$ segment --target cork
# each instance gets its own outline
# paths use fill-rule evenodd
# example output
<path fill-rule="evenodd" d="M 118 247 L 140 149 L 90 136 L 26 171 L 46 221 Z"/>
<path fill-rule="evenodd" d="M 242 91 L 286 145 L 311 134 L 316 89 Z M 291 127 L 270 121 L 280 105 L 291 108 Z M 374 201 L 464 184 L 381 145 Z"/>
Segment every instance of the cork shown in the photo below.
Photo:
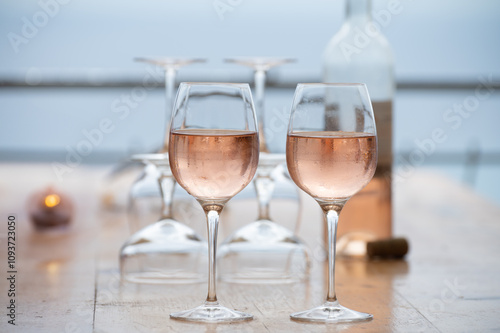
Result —
<path fill-rule="evenodd" d="M 403 258 L 408 252 L 409 247 L 408 242 L 405 238 L 392 238 L 390 239 L 380 240 L 369 242 L 367 244 L 367 256 L 370 258 L 383 258 L 381 259 L 390 258 Z"/>

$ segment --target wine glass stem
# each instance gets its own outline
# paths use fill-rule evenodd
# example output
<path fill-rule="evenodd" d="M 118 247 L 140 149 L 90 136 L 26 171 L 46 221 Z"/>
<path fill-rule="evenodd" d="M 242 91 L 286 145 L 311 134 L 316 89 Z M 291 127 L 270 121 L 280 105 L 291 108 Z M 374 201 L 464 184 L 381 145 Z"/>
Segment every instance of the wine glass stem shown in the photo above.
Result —
<path fill-rule="evenodd" d="M 216 290 L 216 256 L 217 238 L 219 219 L 219 215 L 222 210 L 222 206 L 218 205 L 209 205 L 203 207 L 207 218 L 208 245 L 209 253 L 209 265 L 208 288 L 208 293 L 207 297 L 206 302 L 212 304 L 217 303 Z"/>
<path fill-rule="evenodd" d="M 168 152 L 168 145 L 169 135 L 168 135 L 170 128 L 170 116 L 173 108 L 174 98 L 173 99 L 174 94 L 176 74 L 176 68 L 165 67 L 165 94 L 166 98 L 165 121 L 165 130 L 163 151 Z"/>
<path fill-rule="evenodd" d="M 263 70 L 256 70 L 254 74 L 255 86 L 255 95 L 257 114 L 258 120 L 262 115 L 264 107 L 264 95 L 266 79 L 266 72 Z"/>
<path fill-rule="evenodd" d="M 161 175 L 158 179 L 161 193 L 162 201 L 161 219 L 172 219 L 173 203 L 173 195 L 175 187 L 176 182 L 173 176 L 165 173 L 161 171 Z"/>
<path fill-rule="evenodd" d="M 256 69 L 254 75 L 256 109 L 256 113 L 258 121 L 260 146 L 260 152 L 269 152 L 265 139 L 264 130 L 264 94 L 266 82 L 266 71 L 262 69 Z"/>
<path fill-rule="evenodd" d="M 166 104 L 166 113 L 167 117 L 171 113 L 173 105 L 173 97 L 175 85 L 176 71 L 174 68 L 167 68 L 169 67 L 165 68 L 165 82 Z"/>
<path fill-rule="evenodd" d="M 335 289 L 335 265 L 336 243 L 336 236 L 337 230 L 338 220 L 340 209 L 337 211 L 333 209 L 329 210 L 325 211 L 324 210 L 327 222 L 328 238 L 328 283 L 327 302 L 333 302 L 337 300 Z"/>
<path fill-rule="evenodd" d="M 273 179 L 268 175 L 260 175 L 258 174 L 254 180 L 254 184 L 258 200 L 259 208 L 259 215 L 258 220 L 270 220 L 270 201 L 274 190 L 275 184 Z"/>

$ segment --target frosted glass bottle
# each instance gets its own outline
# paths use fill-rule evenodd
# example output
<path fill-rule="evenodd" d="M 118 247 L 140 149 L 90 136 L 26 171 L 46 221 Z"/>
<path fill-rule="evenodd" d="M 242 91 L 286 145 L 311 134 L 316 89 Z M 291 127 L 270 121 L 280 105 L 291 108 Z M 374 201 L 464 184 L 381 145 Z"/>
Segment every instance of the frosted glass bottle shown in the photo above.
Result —
<path fill-rule="evenodd" d="M 339 254 L 351 256 L 363 256 L 366 252 L 366 241 L 391 237 L 392 233 L 391 179 L 392 165 L 392 102 L 395 90 L 393 58 L 390 45 L 379 29 L 380 25 L 372 20 L 371 9 L 371 0 L 346 0 L 346 18 L 339 32 L 330 40 L 323 54 L 323 82 L 360 82 L 366 84 L 371 98 L 376 120 L 379 155 L 377 170 L 373 180 L 361 191 L 348 201 L 342 212 L 342 222 L 339 223 L 337 249 Z M 335 123 L 335 111 L 327 107 L 325 119 L 327 130 L 329 125 Z"/>

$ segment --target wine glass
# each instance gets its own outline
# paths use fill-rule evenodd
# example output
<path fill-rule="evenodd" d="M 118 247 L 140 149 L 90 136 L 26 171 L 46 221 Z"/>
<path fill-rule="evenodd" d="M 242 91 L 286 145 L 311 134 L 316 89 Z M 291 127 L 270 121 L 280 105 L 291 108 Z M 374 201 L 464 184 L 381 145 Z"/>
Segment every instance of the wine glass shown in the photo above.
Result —
<path fill-rule="evenodd" d="M 138 159 L 146 165 L 141 174 L 131 187 L 129 195 L 129 224 L 133 233 L 153 222 L 157 215 L 159 210 L 160 198 L 162 195 L 158 186 L 160 174 L 155 164 L 148 159 Z M 177 72 L 182 67 L 193 64 L 206 62 L 206 59 L 196 58 L 154 57 L 136 57 L 134 61 L 145 63 L 159 67 L 164 70 L 165 84 L 165 99 L 166 103 L 165 112 L 165 131 L 163 134 L 164 141 L 162 147 L 158 148 L 159 158 L 163 152 L 168 152 L 168 129 L 173 103 L 173 97 Z M 173 191 L 168 191 L 163 193 L 163 199 L 172 201 Z M 169 195 L 171 198 L 164 198 Z M 170 175 L 174 182 L 173 177 Z"/>
<path fill-rule="evenodd" d="M 306 321 L 333 322 L 348 322 L 371 319 L 372 315 L 348 309 L 340 305 L 335 294 L 334 276 L 335 272 L 335 249 L 338 218 L 343 207 L 350 198 L 368 184 L 375 172 L 377 161 L 377 140 L 374 116 L 367 89 L 364 84 L 316 84 L 298 84 L 295 92 L 289 124 L 286 150 L 287 166 L 290 174 L 295 183 L 318 202 L 326 217 L 328 234 L 328 290 L 325 304 L 309 310 L 291 314 L 292 319 Z M 336 113 L 335 123 L 327 122 L 326 112 Z"/>
<path fill-rule="evenodd" d="M 208 295 L 204 304 L 196 308 L 171 314 L 172 319 L 207 322 L 250 320 L 252 315 L 226 308 L 218 303 L 216 293 L 216 252 L 219 215 L 228 201 L 250 183 L 256 171 L 259 157 L 259 143 L 257 122 L 249 85 L 245 84 L 215 83 L 182 83 L 179 88 L 171 123 L 169 153 L 171 170 L 178 184 L 182 187 L 200 203 L 206 215 L 208 236 L 209 262 Z"/>
<path fill-rule="evenodd" d="M 158 173 L 157 179 L 161 192 L 162 204 L 160 217 L 158 221 L 143 228 L 133 234 L 123 245 L 120 251 L 120 275 L 123 280 L 130 282 L 160 284 L 166 283 L 170 284 L 181 283 L 196 283 L 204 281 L 207 275 L 206 270 L 201 264 L 205 261 L 207 248 L 206 243 L 199 234 L 189 227 L 175 220 L 173 216 L 172 205 L 172 193 L 175 186 L 175 181 L 170 171 L 168 154 L 137 154 L 132 156 L 132 160 L 155 166 Z"/>
<path fill-rule="evenodd" d="M 132 160 L 141 162 L 146 165 L 143 174 L 132 185 L 129 195 L 129 223 L 133 235 L 125 242 L 120 251 L 120 274 L 122 279 L 129 282 L 162 284 L 179 283 L 194 283 L 201 282 L 207 278 L 206 270 L 202 269 L 199 263 L 206 255 L 206 243 L 201 236 L 188 226 L 174 219 L 172 206 L 175 181 L 171 173 L 167 154 L 169 133 L 168 128 L 171 114 L 176 71 L 181 67 L 195 63 L 205 62 L 205 59 L 189 58 L 178 58 L 162 57 L 160 58 L 135 58 L 136 61 L 149 63 L 163 68 L 165 73 L 166 112 L 164 140 L 163 146 L 158 153 L 150 154 L 138 154 L 133 156 Z M 160 212 L 159 202 L 161 197 L 161 212 L 160 219 L 154 222 Z"/>
<path fill-rule="evenodd" d="M 271 57 L 241 57 L 224 59 L 226 62 L 246 66 L 254 69 L 254 81 L 255 101 L 259 124 L 260 152 L 259 165 L 253 182 L 258 201 L 258 219 L 237 230 L 221 243 L 219 256 L 220 266 L 220 278 L 225 281 L 236 283 L 290 283 L 303 280 L 308 276 L 310 263 L 310 255 L 309 250 L 301 240 L 289 229 L 276 223 L 271 219 L 270 210 L 271 199 L 277 185 L 287 188 L 289 195 L 298 195 L 294 185 L 283 173 L 279 174 L 285 168 L 279 168 L 285 161 L 285 155 L 272 153 L 266 142 L 264 127 L 264 96 L 267 71 L 275 67 L 296 61 L 296 59 Z M 276 184 L 278 180 L 282 184 Z M 296 230 L 299 220 L 298 216 Z"/>
<path fill-rule="evenodd" d="M 260 151 L 262 153 L 270 153 L 265 137 L 264 124 L 263 120 L 264 118 L 264 101 L 267 72 L 273 68 L 285 64 L 295 62 L 296 60 L 292 58 L 268 57 L 237 57 L 233 58 L 228 58 L 223 61 L 228 63 L 232 63 L 252 68 L 254 71 L 254 80 L 255 102 L 257 113 L 257 118 L 259 121 L 259 129 Z"/>

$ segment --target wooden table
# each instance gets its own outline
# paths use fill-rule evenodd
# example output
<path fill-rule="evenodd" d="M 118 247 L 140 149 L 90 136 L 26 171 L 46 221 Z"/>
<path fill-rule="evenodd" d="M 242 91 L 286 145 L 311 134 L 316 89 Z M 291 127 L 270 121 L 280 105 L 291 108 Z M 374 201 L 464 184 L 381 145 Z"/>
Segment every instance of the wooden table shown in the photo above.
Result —
<path fill-rule="evenodd" d="M 374 314 L 373 321 L 351 324 L 310 324 L 289 320 L 289 313 L 321 304 L 325 294 L 324 263 L 314 260 L 310 281 L 293 285 L 237 285 L 218 283 L 218 296 L 226 306 L 254 314 L 254 321 L 231 324 L 198 324 L 181 322 L 169 319 L 169 313 L 200 304 L 206 293 L 206 284 L 178 286 L 122 284 L 119 280 L 117 254 L 128 233 L 125 214 L 122 210 L 114 212 L 102 209 L 99 193 L 105 185 L 102 178 L 110 168 L 81 166 L 66 175 L 62 182 L 58 182 L 50 165 L 16 164 L 1 164 L 0 169 L 0 217 L 2 221 L 0 255 L 4 274 L 0 284 L 1 332 L 300 332 L 472 332 L 500 330 L 500 209 L 466 188 L 441 176 L 427 172 L 416 173 L 395 186 L 395 217 L 394 234 L 407 237 L 410 241 L 410 253 L 405 261 L 383 261 L 339 260 L 337 264 L 337 292 L 342 305 Z M 66 233 L 36 233 L 27 221 L 26 204 L 28 194 L 51 183 L 71 194 L 78 209 L 72 227 Z M 8 301 L 6 224 L 9 214 L 16 214 L 16 327 L 7 323 L 6 308 Z M 320 211 L 312 200 L 306 197 L 304 215 L 310 223 L 301 225 L 301 234 L 312 249 L 317 248 L 321 227 Z"/>

